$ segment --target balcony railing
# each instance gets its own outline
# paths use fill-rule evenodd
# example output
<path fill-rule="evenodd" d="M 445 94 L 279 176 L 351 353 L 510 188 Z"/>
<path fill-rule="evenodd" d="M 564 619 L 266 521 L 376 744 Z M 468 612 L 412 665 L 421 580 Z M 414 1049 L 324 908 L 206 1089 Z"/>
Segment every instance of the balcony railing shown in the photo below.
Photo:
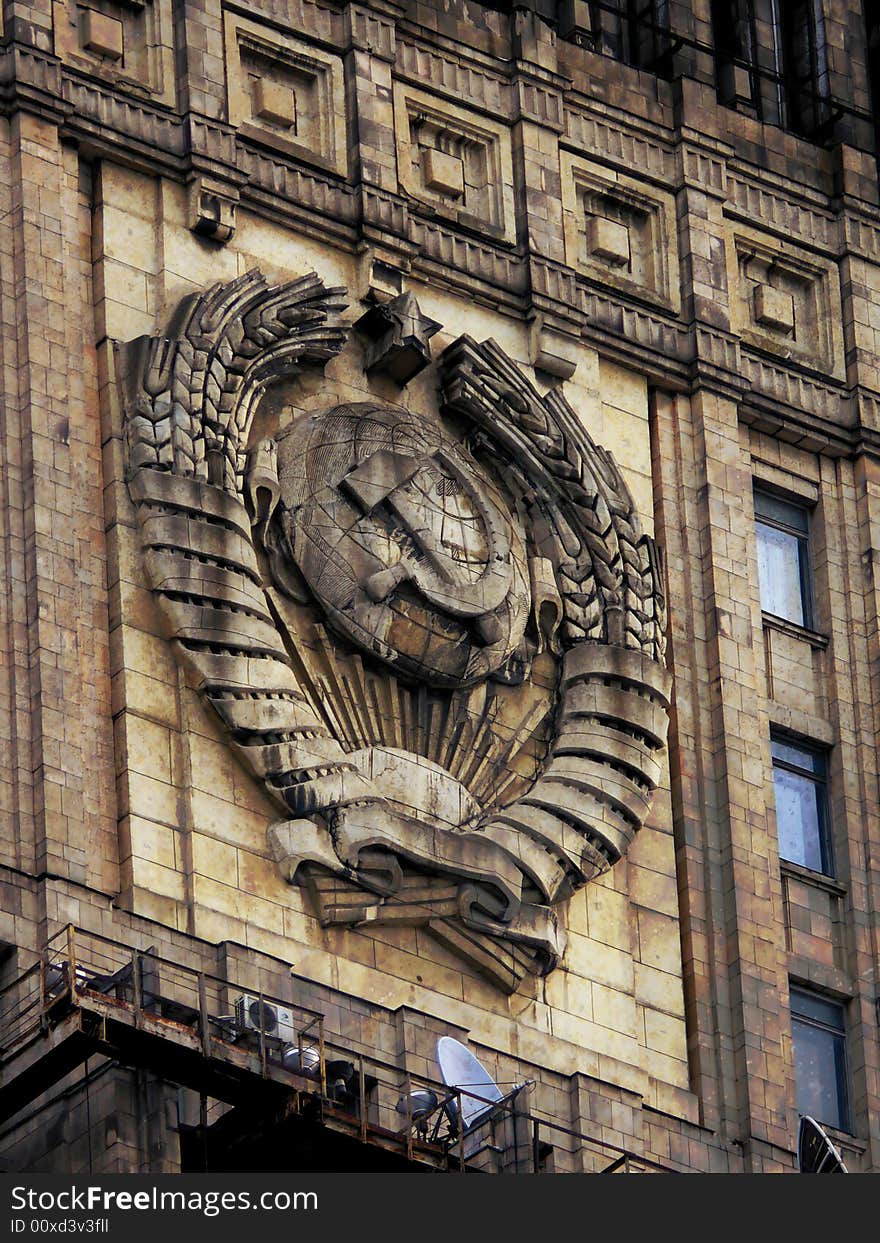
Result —
<path fill-rule="evenodd" d="M 94 1051 L 116 1058 L 121 1065 L 137 1063 L 212 1100 L 203 1115 L 206 1122 L 215 1120 L 254 1090 L 247 1085 L 265 1081 L 291 1103 L 292 1112 L 307 1112 L 334 1130 L 439 1169 L 508 1172 L 565 1169 L 593 1172 L 669 1172 L 668 1167 L 537 1115 L 528 1106 L 530 1083 L 513 1084 L 501 1100 L 487 1100 L 466 1085 L 452 1087 L 351 1048 L 326 1035 L 324 1014 L 228 977 L 219 977 L 70 925 L 54 936 L 37 962 L 0 992 L 0 1117 L 11 1117 L 26 1101 L 27 1085 L 32 1082 L 41 1093 L 50 1085 L 49 1062 L 56 1081 Z M 474 1115 L 467 1101 L 480 1105 L 479 1117 L 463 1130 L 460 1119 Z M 59 1057 L 66 1039 L 72 1051 L 67 1059 Z"/>

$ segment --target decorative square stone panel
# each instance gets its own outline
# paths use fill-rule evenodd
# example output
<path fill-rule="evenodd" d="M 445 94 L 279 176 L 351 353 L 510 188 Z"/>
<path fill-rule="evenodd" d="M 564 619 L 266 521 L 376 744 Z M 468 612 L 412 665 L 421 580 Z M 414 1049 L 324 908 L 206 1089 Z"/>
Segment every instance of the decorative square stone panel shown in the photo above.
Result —
<path fill-rule="evenodd" d="M 174 105 L 175 98 L 173 19 L 170 0 L 88 0 L 87 4 L 71 0 L 53 0 L 53 20 L 55 31 L 55 51 L 63 62 L 127 89 L 136 89 L 139 94 L 147 93 L 160 102 Z"/>
<path fill-rule="evenodd" d="M 841 378 L 843 363 L 839 277 L 833 262 L 790 243 L 766 236 L 738 224 L 728 247 L 728 272 L 731 326 L 747 343 Z"/>
<path fill-rule="evenodd" d="M 513 178 L 510 134 L 506 126 L 431 96 L 427 93 L 396 83 L 395 88 L 395 115 L 399 176 L 402 189 L 414 198 L 430 205 L 437 215 L 508 241 L 513 241 Z"/>
<path fill-rule="evenodd" d="M 256 116 L 260 119 L 296 131 L 296 95 L 292 88 L 282 83 L 258 77 L 253 83 L 253 99 Z"/>
<path fill-rule="evenodd" d="M 603 216 L 591 216 L 588 220 L 588 247 L 590 255 L 601 261 L 616 267 L 625 265 L 630 266 L 630 251 L 629 230 L 626 225 L 614 220 L 610 220 Z"/>
<path fill-rule="evenodd" d="M 453 198 L 462 198 L 465 190 L 465 177 L 463 160 L 458 156 L 449 155 L 435 148 L 424 148 L 422 152 L 422 168 L 425 184 L 431 189 Z"/>
<path fill-rule="evenodd" d="M 229 120 L 243 134 L 275 146 L 295 157 L 344 175 L 347 165 L 344 84 L 341 58 L 294 37 L 226 11 L 225 26 Z"/>
<path fill-rule="evenodd" d="M 124 49 L 124 30 L 122 21 L 90 9 L 83 9 L 81 15 L 81 33 L 83 49 L 111 60 L 118 60 L 122 58 Z"/>
<path fill-rule="evenodd" d="M 562 152 L 563 204 L 567 264 L 594 279 L 604 282 L 618 289 L 659 303 L 669 310 L 677 311 L 680 303 L 674 205 L 672 196 L 613 170 L 568 153 Z"/>
<path fill-rule="evenodd" d="M 794 335 L 795 325 L 794 299 L 792 295 L 770 285 L 756 285 L 753 294 L 753 310 L 755 321 L 761 325 L 782 333 Z"/>

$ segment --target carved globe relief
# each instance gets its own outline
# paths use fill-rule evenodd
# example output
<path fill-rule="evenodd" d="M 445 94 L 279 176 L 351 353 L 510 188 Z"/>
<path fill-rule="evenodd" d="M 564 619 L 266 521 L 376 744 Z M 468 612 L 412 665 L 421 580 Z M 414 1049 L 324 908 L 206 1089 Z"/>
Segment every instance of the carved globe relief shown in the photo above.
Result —
<path fill-rule="evenodd" d="M 524 533 L 506 498 L 466 448 L 445 438 L 437 423 L 403 409 L 364 403 L 335 408 L 292 425 L 277 442 L 284 552 L 293 560 L 335 629 L 407 677 L 431 686 L 463 686 L 483 679 L 507 663 L 522 642 L 530 605 Z"/>

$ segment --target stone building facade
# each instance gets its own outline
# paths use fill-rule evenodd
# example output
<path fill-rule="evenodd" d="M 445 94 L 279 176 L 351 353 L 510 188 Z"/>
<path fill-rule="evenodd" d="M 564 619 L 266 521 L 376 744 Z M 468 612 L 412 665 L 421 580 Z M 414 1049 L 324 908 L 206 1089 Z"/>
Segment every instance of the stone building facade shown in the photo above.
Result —
<path fill-rule="evenodd" d="M 880 188 L 872 98 L 880 101 L 880 27 L 862 0 L 535 1 L 486 7 L 469 1 L 3 0 L 0 39 L 0 550 L 0 1043 L 0 1153 L 8 1168 L 64 1172 L 433 1167 L 560 1171 L 792 1171 L 800 1113 L 818 1114 L 852 1172 L 880 1168 L 878 1009 L 878 728 L 880 724 Z M 352 453 L 317 521 L 319 564 L 302 547 L 298 470 L 333 470 L 301 428 L 342 427 L 380 447 Z M 435 1059 L 440 1037 L 457 1038 L 478 1056 L 505 1098 L 462 1138 Z M 362 517 L 392 504 L 381 572 L 337 541 L 356 500 Z M 423 471 L 458 507 L 448 527 L 417 526 Z M 357 614 L 332 593 L 353 563 Z"/>

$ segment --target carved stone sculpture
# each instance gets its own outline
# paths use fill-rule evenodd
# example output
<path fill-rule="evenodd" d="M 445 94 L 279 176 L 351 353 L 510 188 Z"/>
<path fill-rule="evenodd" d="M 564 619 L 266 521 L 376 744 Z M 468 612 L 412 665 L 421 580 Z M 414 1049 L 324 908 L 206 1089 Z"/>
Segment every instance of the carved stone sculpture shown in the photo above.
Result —
<path fill-rule="evenodd" d="M 225 724 L 231 745 L 266 788 L 283 817 L 269 830 L 269 845 L 286 879 L 309 889 L 324 925 L 384 922 L 422 926 L 508 992 L 527 974 L 552 970 L 565 948 L 556 905 L 620 858 L 646 817 L 660 775 L 668 709 L 662 577 L 654 543 L 640 532 L 631 496 L 611 456 L 594 444 L 559 389 L 543 398 L 497 346 L 460 337 L 438 361 L 439 407 L 428 411 L 364 401 L 291 416 L 272 438 L 249 443 L 253 416 L 266 386 L 299 369 L 320 366 L 345 346 L 340 290 L 327 290 L 314 275 L 276 289 L 254 273 L 185 300 L 165 337 L 142 338 L 121 349 L 131 494 L 138 508 L 147 576 L 194 684 Z"/>
<path fill-rule="evenodd" d="M 412 293 L 405 292 L 385 303 L 373 303 L 353 327 L 366 339 L 365 368 L 368 374 L 384 374 L 403 387 L 430 363 L 429 339 L 440 329 L 441 325 L 422 314 Z"/>

